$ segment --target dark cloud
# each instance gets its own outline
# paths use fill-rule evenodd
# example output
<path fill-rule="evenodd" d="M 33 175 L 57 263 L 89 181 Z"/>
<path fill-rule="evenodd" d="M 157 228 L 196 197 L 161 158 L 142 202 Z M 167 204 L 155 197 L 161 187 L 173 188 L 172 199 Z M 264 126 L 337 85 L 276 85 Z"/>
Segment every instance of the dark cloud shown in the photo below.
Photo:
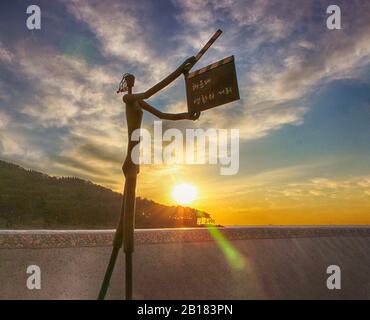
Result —
<path fill-rule="evenodd" d="M 51 157 L 51 159 L 55 164 L 59 164 L 76 171 L 82 171 L 86 173 L 87 174 L 97 175 L 102 176 L 106 174 L 106 173 L 103 169 L 99 167 L 95 167 L 95 166 L 91 164 L 90 165 L 88 160 L 87 159 L 83 160 L 78 160 L 74 158 L 67 156 L 55 155 Z"/>
<path fill-rule="evenodd" d="M 109 162 L 114 164 L 118 164 L 123 162 L 123 153 L 121 149 L 115 148 L 114 149 L 110 146 L 104 145 L 89 144 L 85 144 L 78 147 L 78 151 L 81 156 L 88 158 L 93 158 L 99 160 L 103 162 Z"/>

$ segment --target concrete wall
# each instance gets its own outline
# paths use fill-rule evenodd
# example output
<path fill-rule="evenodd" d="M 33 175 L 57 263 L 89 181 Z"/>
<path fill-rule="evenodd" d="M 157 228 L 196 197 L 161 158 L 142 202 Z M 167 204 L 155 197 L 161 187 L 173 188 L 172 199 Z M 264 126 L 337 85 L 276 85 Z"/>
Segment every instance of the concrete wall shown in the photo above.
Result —
<path fill-rule="evenodd" d="M 134 298 L 139 299 L 360 299 L 370 299 L 370 227 L 354 227 L 352 228 L 226 228 L 212 236 L 207 229 L 137 231 L 135 236 L 137 245 L 134 257 Z M 112 238 L 112 231 L 58 231 L 0 231 L 0 299 L 96 299 L 99 288 L 111 250 L 109 246 Z M 123 265 L 123 256 L 121 252 L 112 280 L 107 299 L 122 299 L 124 290 Z M 330 265 L 337 265 L 341 267 L 342 290 L 328 290 L 326 286 L 326 268 Z M 28 290 L 26 286 L 27 277 L 26 268 L 33 263 L 41 268 L 41 290 Z"/>

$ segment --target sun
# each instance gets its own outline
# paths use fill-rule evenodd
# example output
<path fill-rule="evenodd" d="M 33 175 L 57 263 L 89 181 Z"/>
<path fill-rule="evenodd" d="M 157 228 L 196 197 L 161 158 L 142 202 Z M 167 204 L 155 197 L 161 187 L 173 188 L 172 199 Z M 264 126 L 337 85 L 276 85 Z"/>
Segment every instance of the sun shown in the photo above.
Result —
<path fill-rule="evenodd" d="M 185 205 L 188 204 L 192 203 L 197 197 L 198 196 L 198 192 L 196 187 L 190 184 L 184 183 L 180 184 L 177 184 L 173 189 L 172 194 L 172 198 L 179 204 Z"/>

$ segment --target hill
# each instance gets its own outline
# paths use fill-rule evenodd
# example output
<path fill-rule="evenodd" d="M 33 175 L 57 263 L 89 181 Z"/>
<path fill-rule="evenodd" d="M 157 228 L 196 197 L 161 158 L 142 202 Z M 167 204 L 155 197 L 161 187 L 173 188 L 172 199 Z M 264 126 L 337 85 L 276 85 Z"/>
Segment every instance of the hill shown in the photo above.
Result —
<path fill-rule="evenodd" d="M 86 229 L 115 228 L 119 218 L 122 198 L 121 194 L 88 181 L 72 177 L 54 177 L 32 170 L 27 170 L 17 165 L 0 160 L 0 229 L 27 229 L 31 228 L 40 229 Z M 136 211 L 136 228 L 160 228 L 183 227 L 197 227 L 197 218 L 211 216 L 207 213 L 198 211 L 192 208 L 179 206 L 166 206 L 144 198 L 137 198 Z"/>

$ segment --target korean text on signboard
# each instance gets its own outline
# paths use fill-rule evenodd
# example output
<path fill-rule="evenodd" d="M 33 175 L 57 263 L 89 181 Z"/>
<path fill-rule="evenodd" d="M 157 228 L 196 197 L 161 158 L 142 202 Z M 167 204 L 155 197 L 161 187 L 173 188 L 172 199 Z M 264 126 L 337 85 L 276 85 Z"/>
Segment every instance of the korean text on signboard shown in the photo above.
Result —
<path fill-rule="evenodd" d="M 191 73 L 186 78 L 186 88 L 188 108 L 189 112 L 201 111 L 219 106 L 240 99 L 235 68 L 234 56 L 231 56 L 222 60 L 212 64 L 206 67 Z"/>

